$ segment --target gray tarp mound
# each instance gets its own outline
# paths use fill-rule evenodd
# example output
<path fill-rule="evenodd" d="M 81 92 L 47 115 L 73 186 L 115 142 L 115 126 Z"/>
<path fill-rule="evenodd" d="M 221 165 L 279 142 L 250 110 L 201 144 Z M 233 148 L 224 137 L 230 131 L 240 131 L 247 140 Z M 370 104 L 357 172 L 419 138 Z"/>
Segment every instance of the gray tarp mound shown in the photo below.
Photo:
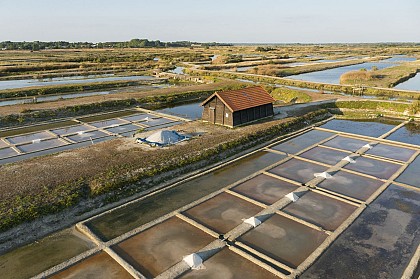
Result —
<path fill-rule="evenodd" d="M 174 144 L 184 140 L 188 139 L 188 137 L 183 135 L 181 135 L 175 131 L 171 130 L 162 130 L 156 132 L 148 137 L 143 139 L 141 138 L 137 139 L 138 142 L 146 143 L 153 146 L 162 146 Z"/>

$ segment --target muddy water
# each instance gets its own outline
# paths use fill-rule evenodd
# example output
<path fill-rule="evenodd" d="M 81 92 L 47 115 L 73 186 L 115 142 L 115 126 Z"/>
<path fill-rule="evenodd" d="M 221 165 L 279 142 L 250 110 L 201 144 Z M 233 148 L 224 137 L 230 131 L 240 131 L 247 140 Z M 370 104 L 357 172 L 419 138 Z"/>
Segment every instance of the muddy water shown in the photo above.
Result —
<path fill-rule="evenodd" d="M 113 260 L 109 255 L 104 252 L 101 252 L 61 272 L 49 278 L 54 279 L 70 279 L 74 278 L 81 279 L 105 278 L 114 279 L 128 279 L 133 278 L 123 267 Z"/>
<path fill-rule="evenodd" d="M 326 179 L 321 182 L 317 186 L 337 193 L 358 199 L 366 201 L 383 183 L 382 181 L 369 178 L 353 174 L 343 171 L 339 171 L 333 175 L 331 179 Z"/>
<path fill-rule="evenodd" d="M 92 243 L 81 237 L 79 233 L 71 229 L 67 229 L 58 233 L 51 235 L 31 244 L 22 247 L 0 256 L 0 277 L 3 279 L 11 279 L 28 278 L 36 275 L 49 268 L 73 257 L 95 246 Z"/>
<path fill-rule="evenodd" d="M 205 262 L 205 269 L 192 270 L 179 277 L 184 279 L 191 278 L 209 279 L 220 278 L 237 278 L 260 279 L 265 279 L 278 278 L 278 277 L 257 265 L 246 259 L 231 251 L 227 247 L 222 250 Z"/>
<path fill-rule="evenodd" d="M 332 231 L 336 229 L 355 211 L 357 207 L 341 201 L 319 194 L 312 192 L 307 192 L 297 201 L 286 206 L 282 211 L 317 225 L 327 230 Z"/>
<path fill-rule="evenodd" d="M 185 256 L 199 250 L 215 240 L 213 237 L 190 224 L 176 217 L 172 217 L 164 222 L 157 225 L 122 242 L 112 247 L 118 254 L 148 278 L 153 278 L 181 260 Z"/>
<path fill-rule="evenodd" d="M 284 158 L 282 155 L 266 152 L 259 152 L 221 169 L 184 183 L 174 188 L 119 209 L 111 213 L 102 216 L 88 223 L 88 226 L 105 240 L 111 239 L 137 227 L 147 223 L 178 208 L 188 204 L 200 198 L 224 187 L 255 172 Z"/>
<path fill-rule="evenodd" d="M 182 213 L 183 214 L 203 224 L 213 230 L 221 234 L 225 234 L 243 222 L 243 220 L 255 215 L 263 209 L 263 208 L 227 193 L 222 193 Z"/>
<path fill-rule="evenodd" d="M 364 157 L 359 157 L 361 158 L 357 158 L 355 163 L 346 165 L 344 168 L 366 174 L 374 176 L 381 179 L 389 179 L 399 168 L 400 170 L 401 165 L 396 164 L 388 162 L 372 159 Z"/>
<path fill-rule="evenodd" d="M 293 184 L 284 181 L 264 174 L 261 174 L 245 182 L 240 184 L 232 189 L 232 190 L 241 194 L 249 197 L 266 204 L 272 204 L 282 198 L 287 194 L 297 189 L 297 186 Z"/>
<path fill-rule="evenodd" d="M 277 260 L 286 264 L 291 267 L 295 268 L 301 263 L 326 239 L 327 235 L 323 232 L 311 228 L 282 216 L 274 215 L 259 226 L 240 237 L 238 240 L 265 254 Z"/>

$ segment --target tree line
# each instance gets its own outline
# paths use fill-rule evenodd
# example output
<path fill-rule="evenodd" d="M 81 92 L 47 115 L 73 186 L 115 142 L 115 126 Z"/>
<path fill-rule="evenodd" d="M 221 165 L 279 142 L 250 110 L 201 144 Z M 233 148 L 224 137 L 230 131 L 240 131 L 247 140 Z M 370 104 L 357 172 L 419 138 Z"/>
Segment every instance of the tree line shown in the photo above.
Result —
<path fill-rule="evenodd" d="M 138 39 L 133 39 L 129 41 L 117 42 L 100 42 L 96 43 L 90 42 L 74 42 L 60 41 L 46 42 L 38 41 L 28 42 L 24 41 L 22 42 L 18 42 L 6 41 L 0 42 L 0 49 L 5 50 L 30 50 L 34 51 L 46 49 L 68 49 L 91 48 L 142 48 L 159 47 L 163 48 L 168 47 L 187 47 L 202 46 L 206 47 L 213 46 L 229 46 L 232 44 L 218 43 L 214 42 L 208 43 L 202 43 L 187 41 L 166 42 L 162 42 L 158 40 Z"/>

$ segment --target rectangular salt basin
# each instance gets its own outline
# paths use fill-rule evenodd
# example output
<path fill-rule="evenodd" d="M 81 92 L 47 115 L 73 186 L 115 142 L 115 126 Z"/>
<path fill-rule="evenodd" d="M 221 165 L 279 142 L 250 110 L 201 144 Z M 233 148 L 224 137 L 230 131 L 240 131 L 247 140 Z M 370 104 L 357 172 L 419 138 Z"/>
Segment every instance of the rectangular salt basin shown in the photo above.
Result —
<path fill-rule="evenodd" d="M 418 156 L 406 169 L 395 181 L 403 183 L 420 188 L 420 156 Z"/>
<path fill-rule="evenodd" d="M 211 236 L 186 222 L 176 217 L 171 218 L 148 229 L 112 247 L 118 254 L 135 268 L 148 278 L 155 277 L 173 265 L 182 260 L 184 256 L 196 252 L 215 240 Z"/>
<path fill-rule="evenodd" d="M 140 123 L 148 126 L 151 127 L 160 125 L 165 124 L 172 123 L 170 122 L 175 122 L 175 120 L 164 118 L 153 118 L 145 121 L 143 121 Z"/>
<path fill-rule="evenodd" d="M 350 155 L 350 153 L 330 149 L 321 147 L 315 147 L 299 155 L 301 157 L 315 161 L 331 165 L 335 165 L 339 162 L 345 157 Z"/>
<path fill-rule="evenodd" d="M 291 159 L 286 162 L 281 164 L 273 169 L 268 170 L 268 172 L 290 179 L 302 183 L 306 183 L 311 180 L 315 178 L 314 175 L 316 173 L 321 173 L 326 171 L 327 167 L 308 162 L 297 159 Z"/>
<path fill-rule="evenodd" d="M 302 135 L 298 136 L 280 144 L 270 147 L 271 149 L 281 151 L 287 153 L 294 154 L 319 142 L 325 139 L 334 135 L 333 133 L 316 130 L 312 130 Z"/>
<path fill-rule="evenodd" d="M 125 124 L 127 125 L 123 125 L 116 127 L 110 128 L 106 128 L 104 129 L 111 133 L 120 134 L 122 133 L 136 131 L 142 128 L 142 127 L 136 125 L 130 124 Z"/>
<path fill-rule="evenodd" d="M 372 149 L 366 152 L 366 154 L 370 154 L 387 158 L 403 161 L 407 161 L 413 156 L 416 151 L 415 150 L 406 148 L 389 145 L 380 143 L 380 144 L 375 145 Z"/>
<path fill-rule="evenodd" d="M 225 234 L 243 222 L 243 220 L 255 215 L 263 209 L 260 207 L 228 193 L 222 193 L 182 213 L 192 219 L 221 234 Z"/>
<path fill-rule="evenodd" d="M 92 122 L 88 124 L 91 125 L 97 128 L 101 128 L 120 125 L 122 124 L 126 124 L 128 122 L 118 119 L 110 119 L 112 120 L 108 120 L 93 122 Z"/>
<path fill-rule="evenodd" d="M 0 158 L 6 158 L 18 155 L 18 153 L 13 149 L 9 147 L 4 148 L 0 149 Z"/>
<path fill-rule="evenodd" d="M 360 200 L 365 201 L 376 191 L 385 183 L 381 181 L 369 178 L 354 174 L 344 171 L 339 171 L 334 173 L 330 179 L 323 180 L 322 182 L 317 185 L 317 187 L 323 188 L 333 192 L 354 198 Z"/>
<path fill-rule="evenodd" d="M 419 210 L 420 192 L 412 189 L 390 185 L 374 202 L 369 205 L 350 227 L 345 230 L 319 258 L 314 264 L 298 278 L 304 279 L 321 278 L 401 278 L 420 243 L 420 233 Z"/>
<path fill-rule="evenodd" d="M 285 158 L 286 156 L 270 152 L 260 151 L 212 172 L 183 183 L 176 187 L 167 190 L 163 192 L 136 202 L 99 217 L 87 223 L 88 227 L 92 230 L 104 240 L 109 240 L 128 231 L 144 224 L 168 213 L 229 185 Z"/>
<path fill-rule="evenodd" d="M 381 123 L 377 121 L 368 120 L 370 121 L 365 121 L 357 120 L 359 121 L 346 120 L 342 120 L 334 119 L 319 127 L 337 131 L 351 133 L 356 134 L 373 137 L 378 137 L 388 132 L 400 123 L 399 122 L 393 121 L 383 121 L 387 123 Z"/>
<path fill-rule="evenodd" d="M 133 278 L 125 269 L 110 256 L 105 252 L 99 252 L 99 253 L 81 261 L 74 265 L 48 278 L 55 279 L 69 279 L 73 278 L 84 279 L 102 278 L 119 279 L 128 279 Z"/>
<path fill-rule="evenodd" d="M 397 130 L 385 139 L 407 143 L 412 144 L 420 146 L 420 123 L 418 122 L 410 122 Z"/>
<path fill-rule="evenodd" d="M 263 174 L 257 176 L 232 188 L 231 190 L 253 199 L 260 202 L 267 204 L 272 204 L 277 201 L 281 199 L 286 195 L 291 192 L 292 192 L 298 188 L 298 186 L 282 180 Z"/>
<path fill-rule="evenodd" d="M 40 139 L 42 140 L 45 139 L 51 138 L 55 137 L 51 134 L 45 131 L 41 132 L 33 133 L 30 134 L 18 136 L 11 137 L 7 138 L 8 141 L 13 144 L 19 144 L 31 142 L 34 140 L 36 141 Z"/>
<path fill-rule="evenodd" d="M 401 165 L 396 164 L 388 162 L 377 160 L 365 157 L 360 157 L 355 159 L 355 163 L 348 164 L 343 168 L 347 169 L 366 174 L 382 179 L 389 179 L 395 172 L 401 168 Z"/>
<path fill-rule="evenodd" d="M 143 121 L 147 118 L 157 117 L 155 116 L 150 114 L 144 113 L 145 114 L 141 113 L 143 114 L 137 114 L 125 117 L 122 117 L 120 118 L 131 122 Z"/>
<path fill-rule="evenodd" d="M 66 145 L 66 143 L 58 139 L 51 139 L 47 140 L 44 140 L 39 142 L 33 143 L 17 146 L 18 149 L 25 153 L 38 151 L 55 147 Z"/>
<path fill-rule="evenodd" d="M 289 205 L 282 209 L 282 211 L 299 218 L 319 226 L 326 230 L 333 231 L 337 229 L 357 208 L 356 206 L 349 204 L 327 196 L 310 191 L 306 193 L 295 202 L 289 204 Z"/>
<path fill-rule="evenodd" d="M 91 139 L 101 138 L 102 137 L 109 136 L 109 135 L 101 131 L 91 131 L 87 132 L 74 135 L 69 136 L 65 137 L 76 142 L 82 142 L 87 141 Z"/>
<path fill-rule="evenodd" d="M 63 128 L 52 130 L 51 131 L 56 134 L 61 136 L 69 134 L 74 134 L 79 132 L 82 131 L 92 130 L 92 128 L 84 125 L 78 125 L 74 126 Z"/>
<path fill-rule="evenodd" d="M 339 149 L 341 149 L 353 152 L 357 151 L 365 145 L 369 143 L 368 141 L 344 137 L 343 136 L 339 136 L 337 137 L 332 139 L 322 144 L 322 145 Z"/>
<path fill-rule="evenodd" d="M 30 244 L 15 249 L 0 256 L 0 267 L 1 273 L 0 277 L 3 279 L 10 279 L 31 278 L 44 271 L 96 246 L 74 229 L 66 229 L 50 235 Z"/>
<path fill-rule="evenodd" d="M 150 131 L 157 130 L 165 128 L 167 128 L 184 123 L 180 121 L 173 121 L 175 122 L 171 122 L 164 124 L 156 126 L 148 127 L 143 130 L 146 131 Z M 141 125 L 147 126 L 148 125 L 144 122 L 141 122 Z"/>
<path fill-rule="evenodd" d="M 293 268 L 297 268 L 328 236 L 326 233 L 314 229 L 292 220 L 282 216 L 275 214 L 267 220 L 257 227 L 240 237 L 239 241 L 264 254 L 284 264 Z"/>
<path fill-rule="evenodd" d="M 220 251 L 204 262 L 205 269 L 191 270 L 177 278 L 187 279 L 194 278 L 208 279 L 229 278 L 266 279 L 277 278 L 278 277 L 254 263 L 233 252 L 229 248 L 225 248 Z"/>

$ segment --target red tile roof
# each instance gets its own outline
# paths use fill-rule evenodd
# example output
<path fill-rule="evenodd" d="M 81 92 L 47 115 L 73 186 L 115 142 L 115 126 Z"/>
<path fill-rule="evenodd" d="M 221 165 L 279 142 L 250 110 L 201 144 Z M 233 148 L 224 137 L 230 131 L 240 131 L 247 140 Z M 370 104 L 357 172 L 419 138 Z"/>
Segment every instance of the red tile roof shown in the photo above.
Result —
<path fill-rule="evenodd" d="M 232 90 L 219 92 L 214 93 L 201 104 L 203 106 L 210 100 L 215 96 L 218 96 L 221 101 L 233 112 L 268 104 L 272 103 L 275 101 L 262 87 L 258 86 L 253 86 L 255 87 L 250 87 L 236 90 Z"/>

